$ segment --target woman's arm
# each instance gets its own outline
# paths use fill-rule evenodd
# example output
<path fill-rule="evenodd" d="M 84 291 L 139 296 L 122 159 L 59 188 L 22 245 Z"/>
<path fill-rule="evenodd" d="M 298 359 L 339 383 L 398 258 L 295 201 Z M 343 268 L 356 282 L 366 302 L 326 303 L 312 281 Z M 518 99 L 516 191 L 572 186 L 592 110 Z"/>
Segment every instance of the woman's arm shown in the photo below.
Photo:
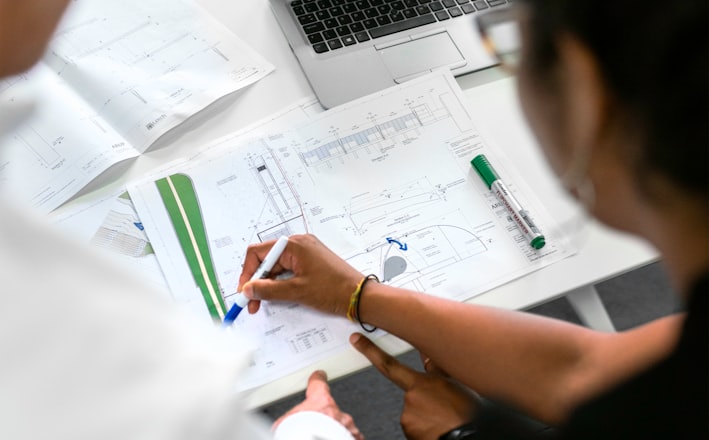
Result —
<path fill-rule="evenodd" d="M 560 321 L 529 314 L 461 303 L 368 281 L 360 297 L 360 317 L 364 322 L 381 328 L 405 340 L 429 356 L 435 363 L 452 376 L 487 397 L 500 399 L 548 423 L 561 422 L 578 403 L 641 370 L 668 354 L 675 342 L 681 317 L 669 317 L 630 331 L 616 334 L 605 334 Z M 292 271 L 294 276 L 287 280 L 260 280 L 246 283 L 273 243 L 266 243 L 249 247 L 241 278 L 244 295 L 252 299 L 248 309 L 253 313 L 258 309 L 259 300 L 283 300 L 297 302 L 321 311 L 345 317 L 352 293 L 363 276 L 310 235 L 292 236 L 273 273 Z"/>
<path fill-rule="evenodd" d="M 570 410 L 585 400 L 652 364 L 668 354 L 675 343 L 680 321 L 679 316 L 668 317 L 627 332 L 611 334 L 599 332 L 561 321 L 525 313 L 459 303 L 405 290 L 369 282 L 362 294 L 360 310 L 362 320 L 398 336 L 428 355 L 439 366 L 453 377 L 485 396 L 499 399 L 515 406 L 532 416 L 549 423 L 564 421 Z"/>

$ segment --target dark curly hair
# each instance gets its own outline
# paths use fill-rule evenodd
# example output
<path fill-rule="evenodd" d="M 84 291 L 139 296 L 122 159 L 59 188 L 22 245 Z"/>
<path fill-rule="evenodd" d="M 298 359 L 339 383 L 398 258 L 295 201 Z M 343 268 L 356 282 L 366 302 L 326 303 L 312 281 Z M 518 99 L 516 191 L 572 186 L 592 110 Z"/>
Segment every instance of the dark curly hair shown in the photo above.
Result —
<path fill-rule="evenodd" d="M 631 162 L 641 183 L 646 183 L 649 175 L 661 175 L 689 193 L 706 199 L 708 195 L 709 136 L 708 91 L 708 2 L 704 0 L 682 0 L 675 2 L 652 0 L 626 0 L 608 3 L 586 0 L 527 0 L 531 13 L 530 63 L 535 70 L 542 72 L 553 67 L 556 60 L 555 37 L 566 31 L 576 37 L 594 53 L 605 81 L 615 99 L 617 113 L 623 116 L 624 127 L 638 137 L 640 148 L 624 152 Z"/>

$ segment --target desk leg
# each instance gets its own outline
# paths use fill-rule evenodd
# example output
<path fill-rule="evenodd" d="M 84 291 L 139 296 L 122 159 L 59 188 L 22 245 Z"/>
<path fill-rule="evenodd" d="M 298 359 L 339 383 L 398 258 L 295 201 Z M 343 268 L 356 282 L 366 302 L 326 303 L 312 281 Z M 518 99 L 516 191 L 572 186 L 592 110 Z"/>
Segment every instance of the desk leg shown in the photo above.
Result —
<path fill-rule="evenodd" d="M 584 325 L 595 330 L 609 332 L 614 332 L 615 328 L 593 284 L 576 289 L 566 294 L 566 297 Z"/>

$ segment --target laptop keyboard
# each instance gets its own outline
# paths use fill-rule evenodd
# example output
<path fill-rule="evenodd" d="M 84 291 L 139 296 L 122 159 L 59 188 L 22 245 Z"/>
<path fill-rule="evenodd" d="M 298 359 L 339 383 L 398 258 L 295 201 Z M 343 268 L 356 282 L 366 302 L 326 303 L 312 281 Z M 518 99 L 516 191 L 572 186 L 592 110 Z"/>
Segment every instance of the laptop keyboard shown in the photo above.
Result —
<path fill-rule="evenodd" d="M 292 10 L 316 53 L 323 53 L 433 23 L 456 18 L 468 14 L 505 4 L 507 0 L 326 0 L 295 0 L 291 2 Z"/>

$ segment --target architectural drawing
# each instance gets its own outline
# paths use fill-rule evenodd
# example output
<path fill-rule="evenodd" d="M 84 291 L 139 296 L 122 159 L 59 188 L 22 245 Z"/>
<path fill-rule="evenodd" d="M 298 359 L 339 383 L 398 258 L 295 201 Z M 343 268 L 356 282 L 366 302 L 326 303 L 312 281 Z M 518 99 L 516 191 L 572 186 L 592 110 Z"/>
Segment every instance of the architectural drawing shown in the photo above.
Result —
<path fill-rule="evenodd" d="M 174 171 L 190 176 L 199 199 L 209 247 L 226 306 L 237 286 L 247 245 L 287 234 L 310 232 L 364 275 L 373 272 L 385 283 L 450 299 L 464 300 L 564 257 L 568 250 L 552 240 L 541 250 L 521 250 L 515 231 L 491 204 L 490 192 L 468 163 L 477 154 L 495 155 L 473 125 L 459 88 L 449 73 L 437 72 L 312 116 L 294 108 L 293 126 L 260 131 L 264 135 L 220 140 L 209 155 L 192 159 Z M 242 376 L 242 389 L 249 389 L 304 367 L 347 347 L 347 336 L 357 328 L 346 320 L 324 315 L 290 303 L 264 302 L 256 315 L 242 313 L 233 325 L 258 344 L 253 363 Z M 185 302 L 201 296 L 190 276 L 190 269 L 153 183 L 134 188 L 131 193 L 148 232 L 174 296 Z M 538 216 L 541 229 L 550 218 Z M 205 315 L 203 300 L 198 311 Z M 532 206 L 536 214 L 543 211 L 537 206 Z"/>
<path fill-rule="evenodd" d="M 414 131 L 425 123 L 418 116 L 416 111 L 378 124 L 372 117 L 372 126 L 340 138 L 337 138 L 318 147 L 301 153 L 301 159 L 309 166 L 315 166 L 324 161 L 351 154 L 356 154 L 359 149 L 373 149 L 380 152 L 392 145 L 390 139 L 398 135 L 406 139 L 408 131 Z"/>
<path fill-rule="evenodd" d="M 277 224 L 266 228 L 257 233 L 260 242 L 276 239 L 284 235 L 288 236 L 307 229 L 302 211 L 302 207 L 293 183 L 285 176 L 277 159 L 270 152 L 266 154 L 248 155 L 247 158 L 254 178 L 258 183 L 269 209 L 274 217 L 279 220 Z"/>
<path fill-rule="evenodd" d="M 390 217 L 401 213 L 408 214 L 412 212 L 445 200 L 445 189 L 433 185 L 424 177 L 390 189 L 385 189 L 375 194 L 366 193 L 353 196 L 347 209 L 347 215 L 352 223 L 353 229 L 357 234 L 364 234 L 374 225 Z"/>
<path fill-rule="evenodd" d="M 442 120 L 454 117 L 447 106 L 448 94 L 437 96 L 434 92 L 421 97 L 404 99 L 399 108 L 386 114 L 368 112 L 361 123 L 340 127 L 332 125 L 325 136 L 308 138 L 298 155 L 307 167 L 331 166 L 333 160 L 343 163 L 347 160 L 347 156 L 366 157 L 384 154 L 390 149 L 408 144 L 420 138 L 426 127 Z"/>
<path fill-rule="evenodd" d="M 364 251 L 346 258 L 349 263 L 364 273 L 375 273 L 383 282 L 417 291 L 427 291 L 446 278 L 446 271 L 452 270 L 456 264 L 485 253 L 493 240 L 480 237 L 473 231 L 454 224 L 426 224 L 412 229 L 398 237 L 387 237 L 378 243 L 368 247 Z M 449 221 L 459 223 L 463 222 L 458 211 L 442 217 Z"/>
<path fill-rule="evenodd" d="M 43 60 L 27 73 L 0 81 L 0 104 L 13 114 L 29 105 L 25 101 L 36 101 L 36 108 L 18 132 L 10 133 L 8 145 L 3 149 L 3 165 L 0 169 L 0 187 L 11 187 L 10 195 L 47 213 L 57 208 L 111 166 L 142 153 L 158 138 L 216 100 L 264 77 L 273 67 L 195 3 L 187 0 L 141 2 L 137 0 L 74 0 L 48 47 Z"/>
<path fill-rule="evenodd" d="M 111 121 L 116 130 L 142 153 L 162 133 L 183 121 L 186 108 L 202 108 L 215 99 L 256 80 L 273 68 L 268 63 L 239 40 L 220 23 L 192 2 L 183 0 L 142 2 L 135 0 L 111 0 L 99 2 L 76 0 L 57 30 L 43 61 L 68 84 L 82 85 L 75 89 L 101 118 Z"/>
<path fill-rule="evenodd" d="M 60 137 L 50 142 L 46 139 L 33 127 L 19 130 L 13 137 L 30 152 L 35 155 L 39 164 L 43 167 L 50 168 L 62 159 L 61 154 L 56 150 L 55 146 L 63 141 L 63 137 Z"/>

